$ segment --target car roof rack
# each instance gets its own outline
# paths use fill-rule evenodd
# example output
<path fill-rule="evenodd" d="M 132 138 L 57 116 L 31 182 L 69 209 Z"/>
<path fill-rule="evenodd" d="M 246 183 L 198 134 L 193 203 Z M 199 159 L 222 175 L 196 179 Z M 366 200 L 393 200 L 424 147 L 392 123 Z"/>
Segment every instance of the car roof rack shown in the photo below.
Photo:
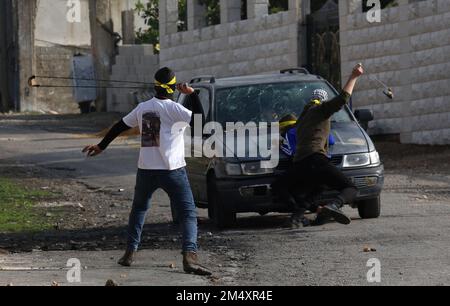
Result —
<path fill-rule="evenodd" d="M 281 70 L 280 72 L 281 74 L 285 74 L 289 73 L 290 74 L 294 74 L 294 72 L 305 74 L 310 74 L 310 72 L 305 68 L 289 68 L 287 69 Z"/>
<path fill-rule="evenodd" d="M 198 76 L 193 78 L 190 83 L 192 84 L 197 83 L 204 82 L 202 81 L 207 81 L 211 84 L 217 83 L 216 82 L 216 78 L 214 76 L 210 75 L 205 75 L 203 76 Z"/>

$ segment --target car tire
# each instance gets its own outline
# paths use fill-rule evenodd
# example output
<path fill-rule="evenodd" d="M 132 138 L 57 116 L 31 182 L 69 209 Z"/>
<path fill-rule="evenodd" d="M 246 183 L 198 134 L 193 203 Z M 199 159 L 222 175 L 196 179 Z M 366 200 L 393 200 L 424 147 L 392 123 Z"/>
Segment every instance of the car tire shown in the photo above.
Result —
<path fill-rule="evenodd" d="M 223 229 L 231 227 L 235 224 L 236 220 L 236 212 L 228 208 L 222 200 L 222 198 L 219 194 L 215 178 L 213 176 L 208 182 L 208 215 L 218 229 Z"/>
<path fill-rule="evenodd" d="M 365 200 L 357 203 L 359 214 L 362 219 L 372 219 L 379 218 L 381 214 L 381 201 L 379 195 L 377 198 Z"/>

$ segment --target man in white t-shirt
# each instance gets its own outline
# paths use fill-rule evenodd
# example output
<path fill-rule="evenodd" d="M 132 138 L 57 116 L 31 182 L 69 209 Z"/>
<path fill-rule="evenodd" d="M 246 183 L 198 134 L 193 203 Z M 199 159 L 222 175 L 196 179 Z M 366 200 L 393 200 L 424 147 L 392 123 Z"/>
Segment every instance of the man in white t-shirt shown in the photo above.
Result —
<path fill-rule="evenodd" d="M 83 151 L 90 156 L 95 156 L 103 152 L 114 139 L 128 129 L 139 127 L 141 134 L 141 146 L 134 200 L 129 222 L 127 251 L 118 264 L 125 266 L 131 266 L 141 241 L 141 236 L 147 212 L 150 207 L 150 201 L 154 192 L 161 188 L 168 194 L 173 205 L 179 211 L 183 233 L 183 264 L 185 272 L 201 275 L 211 275 L 210 271 L 198 263 L 197 252 L 197 212 L 192 193 L 185 168 L 186 164 L 185 159 L 184 132 L 191 122 L 193 113 L 202 113 L 200 101 L 194 89 L 185 84 L 176 86 L 176 76 L 169 68 L 162 68 L 155 74 L 155 84 L 156 96 L 149 101 L 139 104 L 135 109 L 112 128 L 100 144 L 86 147 Z M 173 101 L 173 95 L 176 89 L 192 98 L 192 111 Z"/>

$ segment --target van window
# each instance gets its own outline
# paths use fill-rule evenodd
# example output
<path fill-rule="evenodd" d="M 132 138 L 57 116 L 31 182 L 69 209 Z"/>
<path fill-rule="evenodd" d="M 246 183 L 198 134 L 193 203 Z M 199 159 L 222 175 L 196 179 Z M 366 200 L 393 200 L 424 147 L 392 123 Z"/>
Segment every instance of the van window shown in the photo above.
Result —
<path fill-rule="evenodd" d="M 246 123 L 251 122 L 274 122 L 289 114 L 294 114 L 299 118 L 305 105 L 310 102 L 312 94 L 315 89 L 323 89 L 327 91 L 330 99 L 336 97 L 336 93 L 332 89 L 326 82 L 321 81 L 311 82 L 279 83 L 250 85 L 221 89 L 218 90 L 216 95 L 217 121 L 224 125 L 228 122 L 242 122 Z M 338 122 L 350 122 L 352 120 L 347 111 L 344 109 L 334 115 L 332 120 Z"/>
<path fill-rule="evenodd" d="M 205 116 L 206 120 L 207 119 L 209 118 L 210 108 L 210 93 L 208 89 L 202 88 L 197 88 L 195 89 L 199 96 L 199 98 L 201 102 Z M 181 94 L 178 100 L 182 105 L 190 109 L 190 102 L 191 104 L 189 97 L 182 95 Z"/>

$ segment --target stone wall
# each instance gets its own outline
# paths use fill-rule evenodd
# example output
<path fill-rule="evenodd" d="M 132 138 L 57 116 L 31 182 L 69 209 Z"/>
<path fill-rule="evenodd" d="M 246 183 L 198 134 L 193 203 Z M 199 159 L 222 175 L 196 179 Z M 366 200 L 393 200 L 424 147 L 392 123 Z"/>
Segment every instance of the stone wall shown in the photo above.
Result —
<path fill-rule="evenodd" d="M 154 82 L 154 75 L 159 67 L 159 60 L 158 55 L 154 55 L 153 51 L 154 49 L 152 45 L 124 45 L 119 47 L 119 54 L 116 58 L 116 63 L 112 69 L 111 80 L 124 80 L 128 81 L 141 82 L 149 84 Z M 130 111 L 135 107 L 137 102 L 136 98 L 145 100 L 145 94 L 141 90 L 126 88 L 112 88 L 107 90 L 107 110 L 110 112 L 120 112 L 125 113 Z M 115 83 L 110 83 L 115 87 L 136 87 L 141 85 L 121 83 Z M 154 86 L 141 84 L 147 88 Z"/>
<path fill-rule="evenodd" d="M 450 0 L 437 0 L 415 1 L 399 0 L 400 6 L 382 10 L 382 22 L 370 24 L 366 18 L 366 14 L 361 13 L 361 0 L 351 1 L 340 1 L 342 72 L 343 79 L 348 77 L 350 70 L 355 63 L 361 62 L 365 64 L 368 76 L 361 80 L 354 97 L 354 105 L 358 108 L 369 108 L 373 110 L 376 119 L 370 126 L 370 133 L 375 134 L 400 134 L 402 143 L 431 144 L 450 144 Z M 373 79 L 373 75 L 392 87 L 396 96 L 393 101 L 383 95 L 381 85 Z"/>
<path fill-rule="evenodd" d="M 268 15 L 266 0 L 256 0 L 248 1 L 248 10 L 249 20 L 240 20 L 239 0 L 237 6 L 232 3 L 236 1 L 221 1 L 222 24 L 207 27 L 203 26 L 201 10 L 194 2 L 188 2 L 188 20 L 189 30 L 185 32 L 177 32 L 173 25 L 178 13 L 169 0 L 162 0 L 160 4 L 161 51 L 160 58 L 161 66 L 169 66 L 177 72 L 179 79 L 187 81 L 191 78 L 198 75 L 214 75 L 218 77 L 246 75 L 276 71 L 285 68 L 301 66 L 305 64 L 305 60 L 303 27 L 300 26 L 302 20 L 298 0 L 290 1 L 290 10 L 276 14 Z"/>
<path fill-rule="evenodd" d="M 78 52 L 83 53 L 89 53 L 91 49 L 85 49 L 73 47 L 54 46 L 50 47 L 43 47 L 35 46 L 35 74 L 39 76 L 55 76 L 70 77 L 72 74 L 72 65 L 73 55 Z M 74 99 L 73 88 L 39 88 L 33 89 L 35 98 L 33 105 L 29 105 L 25 110 L 28 111 L 49 112 L 49 111 L 61 113 L 74 113 L 79 112 L 78 108 L 78 104 Z M 50 84 L 58 86 L 62 86 L 73 85 L 72 81 L 64 80 L 46 79 L 40 78 L 39 81 L 42 84 Z"/>

